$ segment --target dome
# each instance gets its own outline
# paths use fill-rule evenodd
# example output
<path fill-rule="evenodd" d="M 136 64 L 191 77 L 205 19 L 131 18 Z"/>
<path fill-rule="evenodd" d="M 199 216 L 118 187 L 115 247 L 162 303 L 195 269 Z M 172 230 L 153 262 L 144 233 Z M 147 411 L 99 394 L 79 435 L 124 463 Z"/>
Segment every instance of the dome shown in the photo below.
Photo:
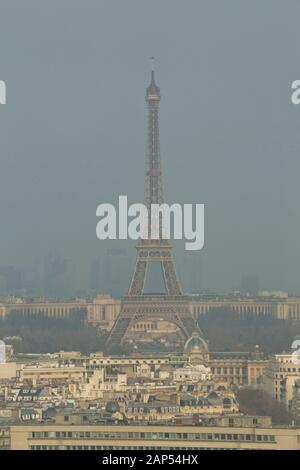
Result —
<path fill-rule="evenodd" d="M 204 339 L 196 332 L 192 334 L 192 335 L 186 342 L 184 348 L 184 353 L 188 355 L 192 353 L 197 353 L 207 351 L 207 345 Z"/>

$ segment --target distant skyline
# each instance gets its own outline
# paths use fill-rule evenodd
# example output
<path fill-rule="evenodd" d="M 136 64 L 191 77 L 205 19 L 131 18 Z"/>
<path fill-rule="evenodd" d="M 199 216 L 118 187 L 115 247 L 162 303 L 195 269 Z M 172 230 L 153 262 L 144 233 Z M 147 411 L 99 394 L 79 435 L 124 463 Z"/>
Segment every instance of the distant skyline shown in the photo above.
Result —
<path fill-rule="evenodd" d="M 291 104 L 291 82 L 300 78 L 298 54 L 300 4 L 292 0 L 288 6 L 279 0 L 253 1 L 241 4 L 240 0 L 190 0 L 186 3 L 179 0 L 125 0 L 104 1 L 54 0 L 43 4 L 37 0 L 27 0 L 26 5 L 14 0 L 2 0 L 0 23 L 0 76 L 7 84 L 7 104 L 0 107 L 0 266 L 31 268 L 43 265 L 44 258 L 56 251 L 73 265 L 68 282 L 74 291 L 89 289 L 91 264 L 111 250 L 126 250 L 126 255 L 135 262 L 134 242 L 98 241 L 95 234 L 97 205 L 104 202 L 116 203 L 120 194 L 127 194 L 132 202 L 143 201 L 146 127 L 145 87 L 149 83 L 150 56 L 156 57 L 156 74 L 162 94 L 160 124 L 165 198 L 168 203 L 205 203 L 205 239 L 199 276 L 203 288 L 224 292 L 240 286 L 245 279 L 256 280 L 262 290 L 284 290 L 300 295 L 300 218 L 299 214 L 300 134 L 300 108 Z M 176 242 L 175 260 L 186 291 L 190 274 L 181 265 L 186 265 L 184 243 Z M 132 272 L 129 268 L 127 279 L 121 283 L 128 287 Z"/>

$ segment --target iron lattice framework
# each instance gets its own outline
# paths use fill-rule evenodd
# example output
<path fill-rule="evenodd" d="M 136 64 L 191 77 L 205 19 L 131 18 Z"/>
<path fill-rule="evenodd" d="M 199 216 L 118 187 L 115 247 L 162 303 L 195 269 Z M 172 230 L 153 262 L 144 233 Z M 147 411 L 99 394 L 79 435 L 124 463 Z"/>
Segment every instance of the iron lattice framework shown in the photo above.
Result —
<path fill-rule="evenodd" d="M 163 204 L 163 192 L 159 132 L 159 114 L 160 90 L 155 81 L 154 69 L 152 71 L 151 82 L 146 91 L 146 100 L 148 113 L 146 165 L 145 190 L 145 203 L 148 209 L 148 238 L 140 240 L 137 246 L 137 258 L 131 283 L 127 295 L 123 298 L 120 313 L 111 331 L 105 347 L 111 352 L 118 349 L 122 344 L 130 327 L 138 321 L 149 319 L 162 319 L 177 325 L 186 340 L 196 332 L 204 338 L 189 309 L 188 297 L 182 294 L 181 286 L 178 279 L 172 254 L 172 246 L 169 240 L 162 238 L 161 225 L 161 220 L 159 220 L 159 237 L 151 240 L 151 204 Z M 165 289 L 165 294 L 145 294 L 144 291 L 148 268 L 150 262 L 160 263 Z"/>

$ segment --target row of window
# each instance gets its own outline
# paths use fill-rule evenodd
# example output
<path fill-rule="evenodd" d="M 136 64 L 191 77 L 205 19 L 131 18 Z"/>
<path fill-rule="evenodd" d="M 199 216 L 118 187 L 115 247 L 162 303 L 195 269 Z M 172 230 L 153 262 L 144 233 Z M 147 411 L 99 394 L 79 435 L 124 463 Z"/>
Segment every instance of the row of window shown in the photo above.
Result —
<path fill-rule="evenodd" d="M 4 448 L 9 447 L 10 443 L 10 439 L 0 439 L 0 449 Z"/>
<path fill-rule="evenodd" d="M 246 375 L 247 373 L 247 369 L 243 367 L 244 368 L 238 368 L 240 367 L 235 368 L 231 368 L 223 367 L 225 368 L 217 367 L 211 367 L 211 370 L 213 374 L 221 374 L 221 373 L 225 374 L 229 373 L 229 374 L 233 375 L 234 373 L 238 375 Z"/>
<path fill-rule="evenodd" d="M 164 406 L 158 405 L 155 409 L 155 407 L 150 408 L 146 407 L 128 407 L 128 413 L 132 414 L 135 413 L 151 413 L 151 411 L 163 413 L 173 413 L 180 412 L 180 406 Z"/>
<path fill-rule="evenodd" d="M 138 364 L 136 365 L 145 364 L 158 364 L 163 363 L 161 364 L 166 364 L 170 361 L 166 360 L 159 360 L 161 359 L 155 360 L 146 360 L 148 361 L 142 360 L 110 360 L 106 359 L 108 360 L 94 360 L 90 363 L 93 364 L 105 364 L 103 365 L 112 364 L 117 365 L 126 364 L 124 365 L 131 364 Z"/>
<path fill-rule="evenodd" d="M 271 313 L 272 311 L 272 307 L 268 305 L 260 305 L 256 306 L 252 305 L 246 306 L 237 306 L 233 305 L 235 306 L 230 306 L 231 310 L 240 313 L 264 313 L 262 314 Z M 193 309 L 193 313 L 196 314 L 201 314 L 206 313 L 210 310 L 211 306 L 194 306 Z"/>
<path fill-rule="evenodd" d="M 157 447 L 143 446 L 99 446 L 63 446 L 65 447 L 55 446 L 37 445 L 35 446 L 30 446 L 30 450 L 88 450 L 157 450 Z M 198 450 L 198 448 L 184 447 L 159 447 L 159 450 Z M 208 447 L 203 449 L 209 449 Z"/>
<path fill-rule="evenodd" d="M 64 439 L 132 439 L 137 440 L 142 439 L 151 440 L 187 440 L 191 441 L 196 440 L 215 440 L 238 441 L 254 441 L 275 442 L 275 435 L 250 434 L 246 433 L 245 434 L 225 433 L 194 433 L 150 432 L 93 432 L 95 431 L 87 432 L 65 432 L 61 431 L 57 432 L 51 431 L 49 432 L 32 432 L 30 437 L 34 439 L 44 438 L 45 439 L 49 438 Z"/>

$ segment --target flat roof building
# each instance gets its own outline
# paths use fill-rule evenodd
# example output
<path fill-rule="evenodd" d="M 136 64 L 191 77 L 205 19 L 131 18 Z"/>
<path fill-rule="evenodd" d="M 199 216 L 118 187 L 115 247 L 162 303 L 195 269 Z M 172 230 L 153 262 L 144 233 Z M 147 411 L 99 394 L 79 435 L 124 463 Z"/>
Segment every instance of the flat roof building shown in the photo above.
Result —
<path fill-rule="evenodd" d="M 172 425 L 168 424 L 164 425 L 148 425 L 144 424 L 134 425 L 63 425 L 53 424 L 15 425 L 11 426 L 11 450 L 91 450 L 146 449 L 239 449 L 300 450 L 300 428 L 286 428 L 233 426 L 184 426 Z"/>

